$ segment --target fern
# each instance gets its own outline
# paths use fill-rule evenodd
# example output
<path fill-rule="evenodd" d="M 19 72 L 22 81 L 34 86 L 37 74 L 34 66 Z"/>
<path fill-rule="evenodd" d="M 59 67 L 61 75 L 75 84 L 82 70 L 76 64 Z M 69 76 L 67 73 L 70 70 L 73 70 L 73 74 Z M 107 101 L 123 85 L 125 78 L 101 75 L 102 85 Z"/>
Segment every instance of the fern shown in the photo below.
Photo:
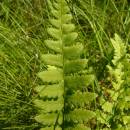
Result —
<path fill-rule="evenodd" d="M 114 47 L 114 57 L 112 61 L 112 62 L 114 66 L 113 67 L 109 65 L 108 66 L 109 72 L 111 76 L 111 78 L 113 89 L 114 92 L 111 91 L 110 94 L 111 92 L 111 97 L 113 101 L 117 101 L 118 98 L 121 92 L 122 92 L 124 80 L 123 81 L 124 71 L 123 58 L 126 54 L 126 47 L 120 38 L 116 33 L 115 35 L 115 39 L 111 39 L 113 47 Z"/>
<path fill-rule="evenodd" d="M 88 74 L 86 69 L 87 67 L 87 59 L 80 58 L 82 54 L 84 46 L 76 41 L 78 35 L 75 31 L 74 33 L 75 27 L 71 22 L 72 16 L 65 0 L 56 0 L 52 2 L 48 1 L 49 6 L 51 14 L 50 22 L 50 26 L 47 30 L 50 36 L 46 41 L 45 39 L 45 44 L 48 49 L 48 53 L 42 55 L 43 62 L 47 65 L 47 70 L 42 71 L 38 75 L 43 82 L 43 85 L 37 86 L 34 90 L 39 94 L 38 98 L 34 100 L 34 104 L 35 104 L 39 111 L 38 115 L 34 119 L 41 124 L 41 130 L 59 130 L 63 129 L 68 130 L 90 130 L 89 126 L 85 126 L 91 119 L 95 117 L 95 113 L 90 110 L 86 109 L 89 104 L 96 98 L 96 94 L 87 91 L 87 86 L 93 82 L 94 78 L 93 74 Z"/>
<path fill-rule="evenodd" d="M 112 44 L 114 48 L 114 56 L 112 61 L 112 65 L 109 65 L 107 66 L 109 71 L 110 77 L 110 81 L 111 87 L 107 88 L 106 90 L 109 96 L 107 97 L 110 97 L 106 99 L 102 99 L 102 110 L 105 112 L 101 113 L 99 112 L 98 118 L 102 123 L 106 124 L 108 128 L 116 130 L 129 130 L 129 123 L 130 116 L 128 116 L 126 112 L 127 104 L 129 104 L 129 100 L 125 100 L 128 99 L 128 91 L 129 91 L 128 87 L 129 87 L 127 83 L 126 85 L 126 78 L 125 73 L 126 75 L 128 66 L 125 65 L 129 63 L 127 56 L 127 53 L 126 46 L 121 39 L 116 33 L 114 39 L 111 39 Z M 114 123 L 114 127 L 113 125 Z"/>

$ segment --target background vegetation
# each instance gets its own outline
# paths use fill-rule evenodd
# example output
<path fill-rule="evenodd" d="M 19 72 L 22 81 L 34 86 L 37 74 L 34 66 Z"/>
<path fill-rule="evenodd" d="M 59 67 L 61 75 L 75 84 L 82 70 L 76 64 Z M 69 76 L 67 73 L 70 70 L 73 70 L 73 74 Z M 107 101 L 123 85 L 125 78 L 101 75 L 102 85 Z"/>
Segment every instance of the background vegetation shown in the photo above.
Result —
<path fill-rule="evenodd" d="M 2 0 L 0 3 L 0 129 L 17 130 L 33 130 L 38 129 L 38 123 L 35 122 L 34 117 L 37 111 L 32 102 L 32 101 L 36 94 L 34 91 L 34 87 L 38 85 L 40 81 L 37 77 L 37 73 L 45 67 L 41 63 L 40 56 L 41 52 L 47 51 L 44 45 L 44 41 L 47 37 L 46 27 L 48 24 L 48 19 L 49 15 L 46 0 Z M 124 43 L 128 45 L 127 50 L 129 54 L 130 30 L 130 3 L 126 0 L 72 0 L 67 2 L 69 6 L 73 15 L 73 21 L 75 24 L 79 34 L 79 39 L 85 45 L 85 49 L 84 53 L 89 61 L 89 66 L 91 70 L 95 75 L 94 91 L 100 96 L 102 93 L 107 95 L 106 90 L 104 89 L 107 84 L 108 80 L 107 78 L 108 74 L 107 69 L 107 65 L 110 64 L 113 57 L 113 49 L 112 44 L 110 40 L 114 35 L 116 33 L 123 39 Z M 93 129 L 98 129 L 100 130 L 105 127 L 99 123 L 98 125 L 97 120 L 93 120 Z M 98 101 L 95 101 L 95 110 L 100 107 L 98 105 Z M 110 122 L 115 122 L 111 120 Z"/>

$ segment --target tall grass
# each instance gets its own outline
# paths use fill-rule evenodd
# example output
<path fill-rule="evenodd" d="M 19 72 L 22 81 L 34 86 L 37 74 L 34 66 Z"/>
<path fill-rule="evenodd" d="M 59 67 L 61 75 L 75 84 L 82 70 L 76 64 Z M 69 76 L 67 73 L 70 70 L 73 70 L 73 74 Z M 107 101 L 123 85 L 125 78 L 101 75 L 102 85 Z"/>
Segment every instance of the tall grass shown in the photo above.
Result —
<path fill-rule="evenodd" d="M 45 21 L 44 16 L 45 18 L 44 11 L 45 3 L 41 3 L 41 1 L 37 1 L 37 5 L 32 1 L 19 1 L 5 1 L 1 2 L 1 11 L 0 18 L 1 16 L 0 29 L 0 116 L 0 128 L 3 129 L 29 129 L 31 130 L 35 128 L 35 123 L 33 119 L 33 115 L 35 115 L 35 109 L 32 103 L 32 98 L 35 94 L 33 90 L 37 83 L 37 78 L 36 73 L 43 67 L 40 64 L 39 55 L 41 50 L 44 50 L 43 45 L 43 40 L 46 36 L 44 26 Z"/>

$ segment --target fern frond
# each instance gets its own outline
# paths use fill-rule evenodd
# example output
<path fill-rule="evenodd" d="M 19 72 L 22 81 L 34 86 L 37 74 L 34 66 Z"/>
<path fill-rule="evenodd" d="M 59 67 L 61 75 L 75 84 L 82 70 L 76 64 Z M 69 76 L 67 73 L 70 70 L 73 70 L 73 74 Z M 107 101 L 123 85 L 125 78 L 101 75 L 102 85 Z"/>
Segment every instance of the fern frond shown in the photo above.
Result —
<path fill-rule="evenodd" d="M 111 39 L 114 49 L 114 56 L 112 61 L 114 65 L 114 67 L 113 67 L 109 65 L 108 66 L 109 72 L 112 77 L 113 81 L 112 79 L 112 83 L 114 91 L 117 91 L 117 93 L 121 93 L 119 92 L 122 87 L 124 80 L 123 81 L 124 71 L 123 73 L 124 68 L 123 59 L 122 60 L 123 56 L 125 59 L 126 51 L 126 47 L 125 45 L 117 34 L 115 34 L 115 39 Z M 115 101 L 117 100 L 116 98 Z"/>
<path fill-rule="evenodd" d="M 126 82 L 125 79 L 126 79 L 125 74 L 127 70 L 127 66 L 125 65 L 127 60 L 127 54 L 126 47 L 127 47 L 125 44 L 117 34 L 116 33 L 114 39 L 111 39 L 112 44 L 114 49 L 114 54 L 112 62 L 114 66 L 110 65 L 107 66 L 109 71 L 110 77 L 110 83 L 112 86 L 112 87 L 107 89 L 107 93 L 109 94 L 109 101 L 108 101 L 105 99 L 102 103 L 102 108 L 104 112 L 104 114 L 100 113 L 102 116 L 100 119 L 103 117 L 105 119 L 103 123 L 104 123 L 111 126 L 112 125 L 110 122 L 110 121 L 117 126 L 115 128 L 114 130 L 118 130 L 122 129 L 126 130 L 127 127 L 129 127 L 124 124 L 128 121 L 128 123 L 127 125 L 130 123 L 128 120 L 129 120 L 130 118 L 130 114 L 128 117 L 128 115 L 126 116 L 127 113 L 125 113 L 127 106 L 126 104 L 129 104 L 129 101 L 126 100 L 127 96 L 127 87 L 128 87 L 125 82 Z M 126 119 L 124 123 L 124 118 Z"/>
<path fill-rule="evenodd" d="M 116 34 L 115 33 L 115 38 L 110 40 L 112 41 L 111 42 L 114 48 L 114 57 L 112 61 L 115 66 L 121 58 L 124 58 L 122 57 L 126 55 L 126 47 L 119 36 Z"/>
<path fill-rule="evenodd" d="M 95 113 L 90 110 L 86 110 L 86 106 L 90 103 L 96 98 L 95 94 L 87 91 L 88 87 L 94 80 L 94 75 L 86 73 L 87 63 L 87 59 L 81 57 L 84 48 L 82 44 L 75 41 L 79 35 L 75 32 L 74 33 L 75 27 L 71 22 L 72 16 L 70 12 L 69 8 L 65 0 L 55 0 L 52 2 L 48 0 L 48 4 L 51 12 L 51 16 L 49 20 L 51 25 L 47 30 L 50 37 L 46 41 L 45 39 L 45 44 L 48 49 L 48 53 L 42 55 L 42 60 L 47 67 L 47 69 L 39 73 L 38 76 L 43 82 L 43 85 L 37 86 L 35 89 L 39 96 L 34 101 L 35 106 L 38 108 L 39 112 L 35 119 L 37 122 L 41 123 L 41 130 L 49 130 L 47 129 L 54 130 L 68 129 L 75 130 L 91 130 L 86 126 L 88 121 L 95 117 Z M 73 103 L 73 108 L 71 107 Z"/>

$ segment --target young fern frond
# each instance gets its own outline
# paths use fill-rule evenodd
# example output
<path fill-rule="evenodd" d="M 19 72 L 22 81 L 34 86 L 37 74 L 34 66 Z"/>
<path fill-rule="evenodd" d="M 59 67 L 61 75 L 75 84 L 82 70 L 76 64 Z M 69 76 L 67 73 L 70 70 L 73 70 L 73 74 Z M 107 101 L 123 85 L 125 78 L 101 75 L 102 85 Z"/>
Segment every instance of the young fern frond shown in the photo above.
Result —
<path fill-rule="evenodd" d="M 49 20 L 51 26 L 47 29 L 50 36 L 50 39 L 45 40 L 45 44 L 49 51 L 49 53 L 42 55 L 43 62 L 47 65 L 48 69 L 43 71 L 38 74 L 42 81 L 43 81 L 43 85 L 37 86 L 35 89 L 39 96 L 38 98 L 34 100 L 34 103 L 39 110 L 39 112 L 35 119 L 37 122 L 41 123 L 41 130 L 63 130 L 61 129 L 68 130 L 91 130 L 86 125 L 88 121 L 95 117 L 95 113 L 90 110 L 86 110 L 86 106 L 90 103 L 96 98 L 96 94 L 87 91 L 87 86 L 91 84 L 95 77 L 91 74 L 86 73 L 87 59 L 80 58 L 82 54 L 84 46 L 76 41 L 78 35 L 75 31 L 74 33 L 75 27 L 71 22 L 72 16 L 65 0 L 55 0 L 52 2 L 48 1 L 48 5 L 49 5 L 52 17 Z"/>
<path fill-rule="evenodd" d="M 124 119 L 128 124 L 128 119 L 130 119 L 130 116 L 129 116 L 125 113 L 126 109 L 128 102 L 129 101 L 125 100 L 128 96 L 128 92 L 126 91 L 128 87 L 125 82 L 126 82 L 125 76 L 126 70 L 127 72 L 127 67 L 125 64 L 127 63 L 128 66 L 127 57 L 127 55 L 126 46 L 121 39 L 116 33 L 114 39 L 111 39 L 112 44 L 114 48 L 114 56 L 112 61 L 113 65 L 110 66 L 110 65 L 107 66 L 109 71 L 110 77 L 110 81 L 111 87 L 106 89 L 109 96 L 108 100 L 106 100 L 102 101 L 102 108 L 104 112 L 100 115 L 105 119 L 103 123 L 107 125 L 109 127 L 114 130 L 129 130 L 130 128 L 124 124 Z M 114 126 L 111 125 L 115 124 L 114 125 Z"/>
<path fill-rule="evenodd" d="M 114 94 L 113 96 L 113 97 L 112 97 L 114 101 L 116 101 L 120 93 L 118 92 L 121 90 L 123 82 L 124 82 L 123 78 L 124 74 L 124 68 L 123 59 L 125 58 L 126 52 L 126 47 L 120 38 L 116 33 L 115 35 L 115 39 L 111 39 L 112 44 L 114 48 L 114 56 L 112 62 L 114 66 L 113 67 L 109 65 L 108 66 L 109 72 L 111 76 L 112 80 L 112 84 L 114 91 L 117 91 L 117 93 L 114 92 L 116 96 L 114 99 Z"/>

